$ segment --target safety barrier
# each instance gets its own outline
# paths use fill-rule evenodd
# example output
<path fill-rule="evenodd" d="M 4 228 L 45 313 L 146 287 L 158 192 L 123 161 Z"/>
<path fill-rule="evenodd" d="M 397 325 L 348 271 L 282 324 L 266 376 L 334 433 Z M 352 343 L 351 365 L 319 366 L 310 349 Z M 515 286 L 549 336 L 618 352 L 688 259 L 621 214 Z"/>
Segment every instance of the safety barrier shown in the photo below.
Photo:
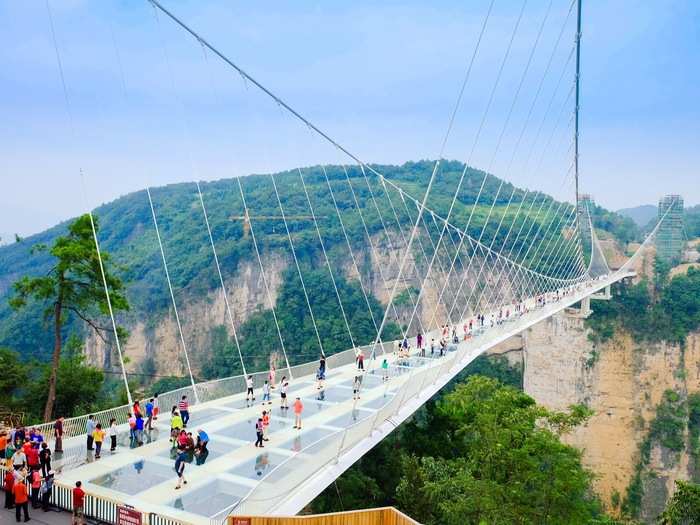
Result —
<path fill-rule="evenodd" d="M 238 516 L 229 518 L 228 525 L 419 525 L 421 524 L 392 507 L 381 507 L 383 508 L 367 509 L 315 515 L 284 517 L 256 516 L 244 517 Z"/>

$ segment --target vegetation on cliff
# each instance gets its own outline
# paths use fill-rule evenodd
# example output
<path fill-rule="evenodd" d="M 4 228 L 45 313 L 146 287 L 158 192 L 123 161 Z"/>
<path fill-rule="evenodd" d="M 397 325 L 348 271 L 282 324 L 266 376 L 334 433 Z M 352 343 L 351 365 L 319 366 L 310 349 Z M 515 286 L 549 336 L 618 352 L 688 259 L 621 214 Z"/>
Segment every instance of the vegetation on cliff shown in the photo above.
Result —
<path fill-rule="evenodd" d="M 592 315 L 587 321 L 587 325 L 591 330 L 591 337 L 594 342 L 603 342 L 612 338 L 617 328 L 622 328 L 630 332 L 636 339 L 652 342 L 666 341 L 683 345 L 688 334 L 700 326 L 700 270 L 691 267 L 686 274 L 668 279 L 668 267 L 657 260 L 654 281 L 651 286 L 646 279 L 636 284 L 622 283 L 615 286 L 613 300 L 597 302 Z"/>
<path fill-rule="evenodd" d="M 586 523 L 601 517 L 600 506 L 590 487 L 593 475 L 581 466 L 580 452 L 560 442 L 560 436 L 584 421 L 590 414 L 584 407 L 574 407 L 568 412 L 552 412 L 541 407 L 516 387 L 504 385 L 495 379 L 474 375 L 454 383 L 454 390 L 434 400 L 364 457 L 315 500 L 312 506 L 318 512 L 381 505 L 395 505 L 422 523 L 443 525 L 471 523 Z M 481 358 L 480 371 L 488 373 L 487 358 Z M 503 361 L 497 360 L 497 373 L 503 375 Z"/>

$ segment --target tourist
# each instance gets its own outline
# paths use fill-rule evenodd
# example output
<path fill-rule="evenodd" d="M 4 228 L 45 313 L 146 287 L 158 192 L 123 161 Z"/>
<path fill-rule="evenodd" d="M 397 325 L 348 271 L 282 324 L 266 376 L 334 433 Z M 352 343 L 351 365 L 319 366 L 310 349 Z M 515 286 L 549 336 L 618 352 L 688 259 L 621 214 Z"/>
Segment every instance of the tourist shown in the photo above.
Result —
<path fill-rule="evenodd" d="M 421 332 L 419 331 L 416 337 L 416 344 L 418 349 L 422 350 L 423 348 L 423 336 Z"/>
<path fill-rule="evenodd" d="M 128 423 L 130 431 L 129 430 L 130 444 L 133 445 L 136 441 L 136 417 L 133 415 L 128 413 Z"/>
<path fill-rule="evenodd" d="M 171 441 L 175 441 L 180 431 L 183 427 L 183 422 L 181 417 L 174 406 L 171 413 L 171 424 L 170 422 L 171 430 Z"/>
<path fill-rule="evenodd" d="M 358 349 L 357 358 L 357 366 L 358 370 L 364 370 L 364 353 L 362 349 Z"/>
<path fill-rule="evenodd" d="M 0 430 L 0 459 L 4 459 L 8 443 L 8 436 L 6 432 L 7 431 L 2 430 L 1 432 Z"/>
<path fill-rule="evenodd" d="M 261 416 L 257 421 L 255 427 L 256 432 L 256 436 L 255 447 L 264 448 L 263 442 L 264 434 L 264 429 L 263 420 Z"/>
<path fill-rule="evenodd" d="M 321 374 L 323 379 L 325 380 L 326 372 L 326 359 L 324 354 L 323 353 L 320 357 L 319 366 L 319 371 Z"/>
<path fill-rule="evenodd" d="M 295 424 L 293 428 L 301 430 L 302 426 L 301 424 L 302 420 L 303 404 L 300 398 L 298 396 L 293 406 L 295 417 Z"/>
<path fill-rule="evenodd" d="M 269 431 L 270 421 L 270 416 L 269 412 L 265 411 L 262 412 L 263 432 L 263 440 L 265 441 L 269 441 L 268 435 Z"/>
<path fill-rule="evenodd" d="M 73 514 L 72 525 L 83 525 L 84 519 L 84 504 L 85 494 L 81 487 L 82 485 L 81 481 L 76 481 L 75 487 L 72 491 L 73 507 Z"/>
<path fill-rule="evenodd" d="M 115 418 L 111 418 L 109 424 L 108 434 L 110 438 L 110 452 L 114 452 L 116 450 L 117 442 L 117 424 Z"/>
<path fill-rule="evenodd" d="M 195 447 L 195 453 L 205 453 L 207 450 L 207 446 L 209 442 L 209 437 L 207 433 L 201 429 L 197 429 L 197 441 Z"/>
<path fill-rule="evenodd" d="M 5 502 L 4 509 L 12 509 L 14 506 L 14 494 L 13 489 L 15 481 L 13 471 L 7 470 L 4 476 L 4 482 L 3 487 L 5 491 Z"/>
<path fill-rule="evenodd" d="M 353 382 L 353 400 L 356 400 L 360 398 L 359 394 L 361 383 L 360 376 L 355 376 Z"/>
<path fill-rule="evenodd" d="M 87 451 L 93 451 L 93 433 L 95 429 L 95 421 L 93 415 L 89 415 L 86 424 L 87 446 Z"/>
<path fill-rule="evenodd" d="M 283 376 L 281 382 L 281 386 L 280 390 L 281 396 L 281 409 L 288 409 L 287 394 L 289 384 L 285 376 Z"/>
<path fill-rule="evenodd" d="M 140 414 L 142 414 L 142 411 L 140 406 L 140 402 L 138 400 L 133 403 L 133 409 L 132 411 L 135 417 L 136 417 Z"/>
<path fill-rule="evenodd" d="M 435 339 L 433 338 L 431 338 L 430 348 L 431 352 L 431 356 L 434 354 L 435 350 Z"/>
<path fill-rule="evenodd" d="M 254 393 L 254 386 L 253 377 L 254 376 L 250 375 L 246 378 L 246 388 L 247 386 L 246 400 L 247 404 L 249 401 L 251 402 L 255 400 Z"/>
<path fill-rule="evenodd" d="M 25 438 L 26 440 L 25 454 L 27 459 L 27 465 L 30 470 L 39 470 L 40 466 L 39 451 L 36 444 L 30 441 L 29 442 L 29 438 Z"/>
<path fill-rule="evenodd" d="M 153 398 L 152 398 L 147 401 L 145 409 L 146 409 L 146 416 L 147 418 L 145 426 L 146 430 L 150 431 L 152 430 L 153 412 Z"/>
<path fill-rule="evenodd" d="M 63 417 L 59 417 L 53 425 L 53 436 L 56 441 L 54 444 L 53 449 L 54 452 L 63 452 Z"/>
<path fill-rule="evenodd" d="M 41 467 L 42 475 L 45 477 L 50 469 L 51 471 L 51 451 L 46 442 L 41 443 L 41 450 L 39 454 L 39 459 Z"/>
<path fill-rule="evenodd" d="M 158 393 L 155 393 L 152 402 L 153 400 L 153 419 L 154 421 L 158 419 L 159 409 L 159 404 Z"/>
<path fill-rule="evenodd" d="M 143 445 L 143 439 L 144 423 L 143 416 L 140 412 L 136 414 L 135 426 L 135 430 L 136 444 L 139 446 Z"/>
<path fill-rule="evenodd" d="M 263 394 L 263 406 L 267 400 L 267 404 L 272 404 L 272 403 L 270 395 L 270 386 L 267 380 L 265 380 L 262 388 Z"/>
<path fill-rule="evenodd" d="M 191 432 L 187 432 L 186 436 L 185 449 L 188 454 L 193 454 L 195 450 L 195 442 L 193 436 Z"/>
<path fill-rule="evenodd" d="M 105 433 L 100 423 L 97 423 L 93 432 L 93 439 L 95 447 L 95 459 L 99 459 L 101 451 L 102 445 L 104 439 Z"/>
<path fill-rule="evenodd" d="M 14 470 L 17 471 L 24 469 L 27 465 L 27 458 L 22 448 L 17 448 L 14 453 L 12 457 L 12 465 Z"/>
<path fill-rule="evenodd" d="M 30 520 L 28 510 L 28 496 L 24 478 L 20 477 L 18 480 L 17 478 L 12 486 L 16 516 L 16 521 L 21 522 L 21 513 L 23 510 L 24 516 L 24 521 L 27 522 Z"/>
<path fill-rule="evenodd" d="M 276 375 L 276 371 L 275 367 L 273 363 L 271 363 L 270 366 L 269 377 L 268 377 L 270 384 L 270 388 L 275 390 L 276 386 L 275 381 Z"/>
<path fill-rule="evenodd" d="M 175 470 L 178 476 L 178 480 L 175 489 L 180 489 L 183 483 L 187 484 L 184 474 L 185 466 L 187 458 L 187 452 L 183 449 L 179 449 L 175 462 Z"/>
<path fill-rule="evenodd" d="M 190 418 L 189 410 L 189 406 L 187 398 L 187 395 L 183 395 L 179 403 L 178 404 L 178 408 L 180 413 L 181 419 L 182 417 L 183 428 L 186 428 L 188 422 Z"/>
<path fill-rule="evenodd" d="M 37 470 L 32 470 L 30 474 L 31 496 L 32 508 L 35 509 L 39 506 L 39 494 L 41 486 L 41 482 L 42 478 L 40 472 Z"/>
<path fill-rule="evenodd" d="M 182 429 L 181 429 L 178 435 L 176 442 L 177 442 L 177 446 L 179 449 L 186 450 L 188 442 L 188 438 L 186 430 Z"/>
<path fill-rule="evenodd" d="M 54 477 L 53 471 L 49 470 L 45 476 L 40 490 L 40 494 L 42 510 L 45 512 L 49 511 L 53 487 Z"/>

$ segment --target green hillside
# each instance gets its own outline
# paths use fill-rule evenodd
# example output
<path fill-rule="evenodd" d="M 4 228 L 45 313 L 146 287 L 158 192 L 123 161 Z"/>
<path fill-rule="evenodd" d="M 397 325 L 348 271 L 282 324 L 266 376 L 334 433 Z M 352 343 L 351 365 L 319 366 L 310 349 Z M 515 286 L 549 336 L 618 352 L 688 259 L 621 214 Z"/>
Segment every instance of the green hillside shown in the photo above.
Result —
<path fill-rule="evenodd" d="M 124 196 L 95 210 L 101 225 L 100 239 L 102 248 L 112 253 L 118 272 L 127 284 L 131 319 L 147 319 L 153 324 L 168 312 L 170 301 L 146 192 L 142 191 Z M 179 302 L 199 298 L 219 285 L 212 254 L 194 183 L 182 183 L 152 189 L 152 194 L 175 292 Z M 47 256 L 29 254 L 36 243 L 48 243 L 64 232 L 67 222 L 18 243 L 0 248 L 0 345 L 17 350 L 24 356 L 44 358 L 51 347 L 51 337 L 37 308 L 13 313 L 7 304 L 11 283 L 23 275 L 40 275 L 48 270 L 50 262 Z M 242 260 L 256 260 L 251 239 L 243 234 L 242 221 L 228 218 L 243 215 L 244 208 L 235 178 L 201 184 L 224 277 L 231 277 Z M 416 207 L 394 190 L 385 191 L 377 178 L 369 174 L 369 186 L 358 168 L 349 168 L 348 175 L 370 234 L 381 234 L 383 227 L 370 192 L 374 195 L 386 227 L 398 233 L 397 221 L 406 227 L 416 219 Z M 283 222 L 279 220 L 255 220 L 256 216 L 280 216 L 269 175 L 251 175 L 241 179 L 257 240 L 263 252 L 278 250 L 291 256 Z M 321 229 L 321 233 L 332 260 L 337 264 L 349 260 L 341 228 L 321 167 L 301 169 Z M 351 242 L 358 248 L 367 248 L 367 239 L 344 170 L 339 166 L 326 166 L 326 171 Z M 305 272 L 322 279 L 322 259 L 317 235 L 312 220 L 289 220 L 298 256 Z M 434 161 L 419 161 L 396 166 L 375 166 L 380 171 L 410 194 L 420 197 L 433 169 Z M 310 212 L 297 169 L 277 174 L 275 178 L 286 216 L 309 216 Z M 428 206 L 445 215 L 464 165 L 455 161 L 442 163 Z M 503 224 L 510 224 L 524 192 L 504 182 L 482 240 L 489 245 L 512 193 L 511 207 Z M 551 201 L 550 197 L 539 197 L 536 207 L 528 207 L 533 197 L 529 194 L 515 229 L 539 231 L 539 237 L 560 233 L 547 222 L 539 228 L 545 217 L 539 202 L 547 209 Z M 481 171 L 469 168 L 453 217 L 453 224 L 465 225 L 473 209 L 463 202 L 474 202 L 484 175 Z M 474 210 L 469 232 L 478 238 L 501 181 L 489 174 L 478 205 Z M 596 215 L 616 218 L 596 225 L 628 238 L 634 226 L 630 221 L 603 211 Z M 568 261 L 535 261 L 540 269 L 555 274 L 567 265 Z M 513 245 L 516 236 L 511 234 L 506 251 L 519 252 L 524 239 Z M 436 239 L 440 228 L 426 215 L 425 225 Z M 429 257 L 432 247 L 424 237 L 421 241 Z M 83 328 L 68 323 L 65 334 Z M 494 246 L 500 246 L 506 233 L 502 231 Z M 293 286 L 292 276 L 286 275 L 288 285 Z M 346 283 L 351 294 L 352 283 Z"/>

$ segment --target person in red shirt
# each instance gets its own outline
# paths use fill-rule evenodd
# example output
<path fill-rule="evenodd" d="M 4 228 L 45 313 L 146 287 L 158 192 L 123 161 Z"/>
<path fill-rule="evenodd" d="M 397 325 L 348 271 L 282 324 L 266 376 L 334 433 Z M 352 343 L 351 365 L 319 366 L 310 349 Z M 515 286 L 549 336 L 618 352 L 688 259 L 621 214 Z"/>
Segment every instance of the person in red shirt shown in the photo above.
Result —
<path fill-rule="evenodd" d="M 13 470 L 8 470 L 5 474 L 4 480 L 5 500 L 5 508 L 9 509 L 13 508 L 14 504 L 14 494 L 13 496 L 14 479 Z"/>
<path fill-rule="evenodd" d="M 27 464 L 31 470 L 38 470 L 40 467 L 39 454 L 39 450 L 33 446 L 30 446 L 25 452 L 27 459 Z"/>
<path fill-rule="evenodd" d="M 22 477 L 14 483 L 13 492 L 15 502 L 16 518 L 17 523 L 21 521 L 21 512 L 24 511 L 24 521 L 28 522 L 30 518 L 28 512 L 28 499 L 27 488 Z"/>
<path fill-rule="evenodd" d="M 74 488 L 72 492 L 73 500 L 73 516 L 72 525 L 83 525 L 84 519 L 84 502 L 85 494 L 81 487 L 82 484 L 81 481 L 77 481 Z"/>
<path fill-rule="evenodd" d="M 41 486 L 41 481 L 42 479 L 39 470 L 32 470 L 30 475 L 31 489 L 31 494 L 32 508 L 36 509 L 39 505 L 39 494 Z"/>

